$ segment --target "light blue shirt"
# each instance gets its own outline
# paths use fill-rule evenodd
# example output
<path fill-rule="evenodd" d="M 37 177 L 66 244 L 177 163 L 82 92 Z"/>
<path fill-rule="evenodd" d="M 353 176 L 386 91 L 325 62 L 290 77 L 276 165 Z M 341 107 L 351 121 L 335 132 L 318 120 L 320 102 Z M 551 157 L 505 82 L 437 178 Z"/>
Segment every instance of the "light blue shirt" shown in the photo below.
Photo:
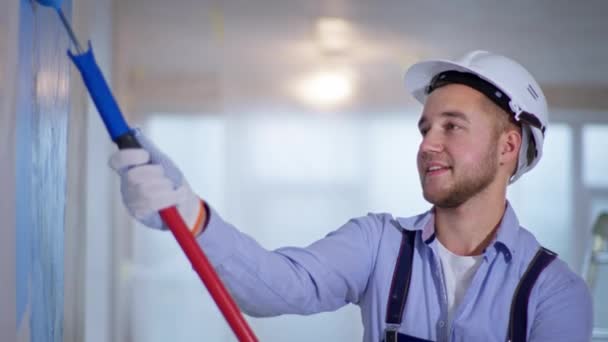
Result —
<path fill-rule="evenodd" d="M 360 305 L 364 330 L 363 342 L 379 342 L 383 338 L 387 299 L 403 230 L 421 230 L 417 237 L 409 295 L 399 331 L 415 337 L 436 341 L 505 341 L 513 292 L 539 246 L 534 236 L 520 225 L 512 208 L 508 203 L 495 239 L 484 252 L 483 259 L 459 307 L 455 310 L 453 324 L 448 332 L 447 311 L 448 306 L 434 231 L 434 215 L 432 210 L 418 216 L 394 219 L 390 214 L 372 214 L 351 220 L 335 231 L 305 248 L 290 247 L 269 251 L 225 221 L 212 209 L 206 231 L 197 238 L 199 243 L 244 312 L 256 317 L 286 314 L 308 314 L 335 310 L 349 303 Z M 592 306 L 590 294 L 585 282 L 562 261 L 556 258 L 540 275 L 530 295 L 528 318 L 528 341 L 574 342 L 591 340 L 592 324 Z"/>

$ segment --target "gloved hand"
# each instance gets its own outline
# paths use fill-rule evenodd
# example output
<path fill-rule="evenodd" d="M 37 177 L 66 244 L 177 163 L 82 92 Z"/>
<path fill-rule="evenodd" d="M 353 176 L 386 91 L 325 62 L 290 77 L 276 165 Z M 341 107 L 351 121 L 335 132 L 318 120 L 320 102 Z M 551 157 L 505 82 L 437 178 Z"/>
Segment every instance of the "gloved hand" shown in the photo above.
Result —
<path fill-rule="evenodd" d="M 142 147 L 141 149 L 126 149 L 115 152 L 109 160 L 110 167 L 116 171 L 121 179 L 121 190 L 123 202 L 132 216 L 143 224 L 149 227 L 164 230 L 168 229 L 158 213 L 159 210 L 173 206 L 176 206 L 184 221 L 194 235 L 198 235 L 202 230 L 207 213 L 201 199 L 193 192 L 176 165 L 136 128 L 135 136 Z"/>

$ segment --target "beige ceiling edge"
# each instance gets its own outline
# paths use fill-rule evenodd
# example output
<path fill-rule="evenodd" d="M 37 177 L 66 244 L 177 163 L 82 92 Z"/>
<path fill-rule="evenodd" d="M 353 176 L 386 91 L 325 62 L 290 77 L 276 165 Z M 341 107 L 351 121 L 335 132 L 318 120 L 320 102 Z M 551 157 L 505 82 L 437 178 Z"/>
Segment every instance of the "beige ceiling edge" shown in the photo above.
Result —
<path fill-rule="evenodd" d="M 567 108 L 598 111 L 608 110 L 608 85 L 546 85 L 541 86 L 545 93 L 550 107 L 557 108 Z"/>

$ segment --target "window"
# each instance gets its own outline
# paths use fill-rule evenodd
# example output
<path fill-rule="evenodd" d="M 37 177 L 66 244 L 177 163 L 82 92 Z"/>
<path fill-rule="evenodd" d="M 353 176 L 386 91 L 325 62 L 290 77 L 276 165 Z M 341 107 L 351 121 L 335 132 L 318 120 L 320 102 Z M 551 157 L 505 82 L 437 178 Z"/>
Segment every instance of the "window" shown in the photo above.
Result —
<path fill-rule="evenodd" d="M 524 175 L 513 184 L 508 187 L 508 197 L 518 216 L 521 225 L 525 227 L 533 233 L 542 245 L 558 253 L 561 258 L 572 265 L 571 245 L 571 237 L 573 224 L 572 201 L 572 175 L 571 171 L 572 157 L 572 129 L 565 124 L 553 123 L 544 143 L 542 159 L 535 168 Z"/>
<path fill-rule="evenodd" d="M 584 163 L 583 172 L 585 185 L 593 187 L 601 187 L 608 188 L 608 125 L 587 125 L 583 127 L 583 139 Z"/>

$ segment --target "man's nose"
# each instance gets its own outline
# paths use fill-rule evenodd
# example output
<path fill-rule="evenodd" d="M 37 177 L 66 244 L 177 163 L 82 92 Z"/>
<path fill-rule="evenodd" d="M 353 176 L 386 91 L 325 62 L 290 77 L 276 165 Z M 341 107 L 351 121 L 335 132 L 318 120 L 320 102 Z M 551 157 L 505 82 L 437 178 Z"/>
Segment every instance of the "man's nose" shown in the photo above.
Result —
<path fill-rule="evenodd" d="M 443 151 L 444 146 L 444 142 L 442 134 L 438 130 L 434 129 L 429 129 L 423 137 L 420 147 L 420 152 L 439 152 Z"/>

